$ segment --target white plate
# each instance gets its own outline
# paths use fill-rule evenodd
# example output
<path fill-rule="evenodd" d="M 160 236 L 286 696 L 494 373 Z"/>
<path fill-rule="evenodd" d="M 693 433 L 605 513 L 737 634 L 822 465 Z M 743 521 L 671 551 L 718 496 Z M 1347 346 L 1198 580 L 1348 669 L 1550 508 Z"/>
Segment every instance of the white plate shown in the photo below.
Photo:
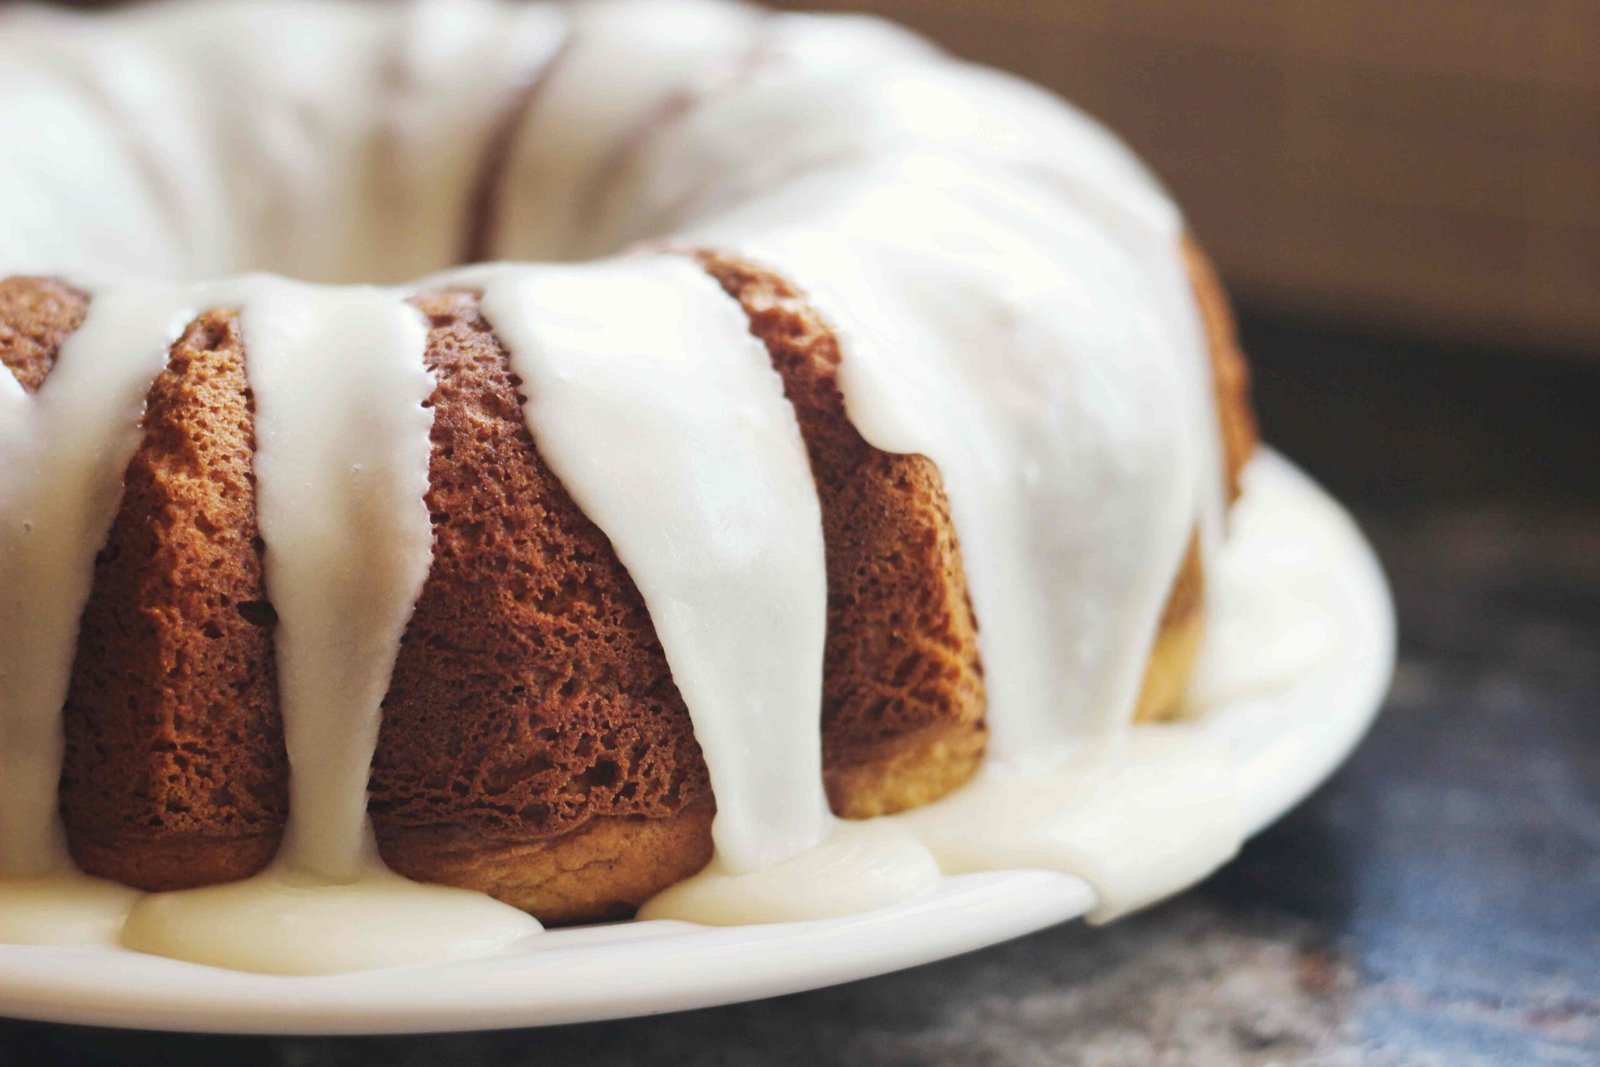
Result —
<path fill-rule="evenodd" d="M 806 990 L 901 969 L 993 944 L 1083 915 L 1095 902 L 1089 885 L 1070 876 L 1032 870 L 948 877 L 934 894 L 886 910 L 844 919 L 754 927 L 712 928 L 658 921 L 558 930 L 526 939 L 502 955 L 439 965 L 313 978 L 284 978 L 226 971 L 108 948 L 0 946 L 0 1014 L 99 1025 L 241 1033 L 399 1033 L 571 1023 L 711 1006 Z M 1311 628 L 1332 636 L 1316 661 L 1283 683 L 1213 709 L 1200 724 L 1235 747 L 1241 762 L 1240 790 L 1251 834 L 1282 815 L 1329 775 L 1364 732 L 1380 704 L 1394 663 L 1393 609 L 1380 568 L 1348 517 L 1299 471 L 1270 453 L 1255 461 L 1249 489 L 1296 505 L 1297 526 L 1279 527 L 1281 549 L 1313 551 L 1319 591 L 1302 605 Z"/>

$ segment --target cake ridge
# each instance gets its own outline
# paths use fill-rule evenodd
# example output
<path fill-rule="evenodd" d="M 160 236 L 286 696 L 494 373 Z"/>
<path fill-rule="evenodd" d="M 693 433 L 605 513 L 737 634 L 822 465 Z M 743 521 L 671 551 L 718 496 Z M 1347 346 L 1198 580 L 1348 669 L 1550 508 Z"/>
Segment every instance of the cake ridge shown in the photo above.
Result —
<path fill-rule="evenodd" d="M 79 869 L 147 890 L 174 889 L 253 875 L 276 854 L 288 805 L 287 769 L 277 697 L 276 655 L 271 637 L 276 621 L 264 588 L 260 532 L 255 518 L 254 405 L 245 373 L 243 337 L 236 312 L 209 311 L 185 326 L 145 403 L 142 439 L 124 475 L 123 499 L 95 563 L 94 585 L 82 618 L 65 708 L 61 805 L 69 846 Z"/>

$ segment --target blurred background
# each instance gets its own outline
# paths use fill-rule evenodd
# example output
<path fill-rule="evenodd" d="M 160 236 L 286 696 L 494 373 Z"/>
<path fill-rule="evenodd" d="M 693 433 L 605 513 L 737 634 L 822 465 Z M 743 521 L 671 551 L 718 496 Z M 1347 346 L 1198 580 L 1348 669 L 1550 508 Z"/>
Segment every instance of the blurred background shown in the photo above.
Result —
<path fill-rule="evenodd" d="M 874 11 L 919 29 L 959 55 L 1013 71 L 1058 91 L 1119 131 L 1167 180 L 1242 303 L 1383 329 L 1593 356 L 1600 351 L 1600 4 L 1592 0 L 1207 0 L 802 0 L 787 6 Z"/>

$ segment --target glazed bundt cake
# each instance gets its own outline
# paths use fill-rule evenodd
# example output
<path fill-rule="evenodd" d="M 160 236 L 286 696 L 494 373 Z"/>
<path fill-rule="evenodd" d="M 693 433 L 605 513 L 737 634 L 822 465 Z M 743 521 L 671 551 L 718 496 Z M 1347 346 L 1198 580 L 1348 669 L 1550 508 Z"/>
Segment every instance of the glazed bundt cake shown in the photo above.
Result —
<path fill-rule="evenodd" d="M 22 8 L 0 13 L 0 235 L 0 668 L 0 872 L 15 881 L 65 867 L 149 893 L 135 945 L 183 956 L 159 930 L 196 890 L 290 869 L 343 885 L 383 866 L 407 879 L 485 893 L 550 924 L 652 914 L 706 919 L 730 893 L 752 919 L 831 914 L 899 899 L 948 862 L 892 816 L 968 794 L 1009 767 L 1031 781 L 1095 740 L 1176 716 L 1205 625 L 1205 574 L 1255 442 L 1245 369 L 1218 279 L 1153 178 L 1101 127 L 1040 91 L 945 56 L 874 19 L 773 14 L 731 3 L 335 3 L 171 0 L 97 18 Z M 892 876 L 837 854 L 816 906 L 762 905 L 774 872 L 837 839 L 903 856 Z"/>

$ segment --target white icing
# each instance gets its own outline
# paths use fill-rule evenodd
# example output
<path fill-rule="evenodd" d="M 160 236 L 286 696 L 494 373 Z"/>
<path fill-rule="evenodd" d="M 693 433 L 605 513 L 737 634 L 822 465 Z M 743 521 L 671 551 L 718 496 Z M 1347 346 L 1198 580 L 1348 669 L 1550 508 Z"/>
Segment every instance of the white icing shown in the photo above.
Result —
<path fill-rule="evenodd" d="M 667 134 L 653 138 L 633 169 L 634 180 L 611 207 L 623 241 L 679 230 L 823 169 L 848 169 L 877 160 L 920 153 L 991 165 L 1050 183 L 1047 201 L 1069 200 L 1079 208 L 1129 217 L 1151 228 L 1175 234 L 1182 228 L 1178 212 L 1140 162 L 1097 122 L 1041 90 L 1000 73 L 954 63 L 901 48 L 854 53 L 833 48 L 820 55 L 808 32 L 794 51 L 779 48 L 741 89 L 706 101 Z"/>
<path fill-rule="evenodd" d="M 99 106 L 80 80 L 35 66 L 45 34 L 29 32 L 30 24 L 16 13 L 29 9 L 11 8 L 5 17 L 16 21 L 0 33 L 0 143 L 0 231 L 6 237 L 0 258 L 6 273 L 45 273 L 76 269 L 139 270 L 152 276 L 169 276 L 181 270 L 180 255 L 169 236 L 156 195 L 123 152 L 115 118 Z"/>
<path fill-rule="evenodd" d="M 1318 538 L 1307 537 L 1303 501 L 1257 490 L 1256 485 L 1273 474 L 1255 461 L 1241 475 L 1243 494 L 1230 516 L 1230 535 L 1206 577 L 1211 592 L 1205 637 L 1189 683 L 1187 698 L 1193 714 L 1273 691 L 1302 676 L 1327 657 L 1341 638 L 1333 611 L 1307 613 L 1302 604 L 1329 599 L 1323 560 L 1344 549 L 1350 535 L 1343 521 L 1317 525 Z"/>
<path fill-rule="evenodd" d="M 1046 773 L 1028 774 L 990 762 L 971 783 L 942 800 L 894 818 L 934 853 L 944 873 L 1037 867 L 1071 872 L 1095 888 L 1097 902 L 1090 921 L 1104 922 L 1146 906 L 1203 878 L 1238 850 L 1242 831 L 1234 786 L 1236 761 L 1231 751 L 1185 725 L 1139 725 L 1121 736 L 1088 745 Z"/>
<path fill-rule="evenodd" d="M 367 171 L 350 179 L 357 190 L 376 180 L 386 195 L 363 200 L 368 215 L 352 224 L 350 277 L 371 282 L 412 278 L 463 255 L 465 233 L 473 224 L 483 159 L 508 112 L 540 87 L 568 38 L 567 18 L 557 6 L 527 3 L 510 7 L 492 0 L 427 0 L 410 6 L 377 98 L 370 105 L 383 121 L 382 133 L 365 163 Z"/>
<path fill-rule="evenodd" d="M 488 266 L 447 277 L 485 290 L 483 306 L 527 385 L 529 427 L 564 486 L 611 540 L 646 600 L 706 757 L 718 806 L 713 865 L 650 903 L 648 914 L 729 923 L 841 914 L 895 901 L 927 885 L 937 861 L 948 870 L 1036 863 L 1078 872 L 1097 885 L 1102 917 L 1142 905 L 1216 866 L 1238 843 L 1227 761 L 1171 729 L 1128 728 L 1164 598 L 1195 528 L 1213 575 L 1224 495 L 1206 349 L 1180 248 L 1182 220 L 1157 184 L 1123 146 L 1089 118 L 1019 81 L 941 58 L 914 36 L 871 19 L 768 15 L 721 1 L 614 0 L 582 6 L 471 0 L 384 5 L 328 0 L 173 0 L 103 17 L 11 8 L 0 41 L 0 272 L 198 277 L 263 268 L 321 281 L 392 281 L 449 265 L 478 221 L 497 256 L 582 258 L 634 247 L 712 246 L 770 264 L 798 284 L 839 333 L 848 416 L 877 448 L 929 455 L 945 479 L 979 627 L 994 757 L 975 783 L 938 805 L 894 821 L 842 826 L 828 813 L 820 776 L 819 691 L 826 594 L 817 503 L 792 412 L 736 304 L 686 261 L 634 250 L 583 268 Z M 61 720 L 78 616 L 136 433 L 140 400 L 182 325 L 208 306 L 240 308 L 257 408 L 258 491 L 291 770 L 291 821 L 279 864 L 250 882 L 145 899 L 121 936 L 147 952 L 302 974 L 487 950 L 537 927 L 484 897 L 406 883 L 377 864 L 363 809 L 379 704 L 430 555 L 423 324 L 398 291 L 308 286 L 260 276 L 192 287 L 96 286 L 88 318 L 35 398 L 0 374 L 0 872 L 0 903 L 41 899 L 36 877 L 66 878 L 54 810 Z M 78 930 L 110 930 L 126 895 L 81 886 Z M 1235 661 L 1251 649 L 1226 620 L 1207 655 Z M 1201 686 L 1242 685 L 1208 665 Z"/>
<path fill-rule="evenodd" d="M 552 59 L 566 35 L 567 18 L 557 6 L 468 0 L 377 6 L 333 0 L 177 0 L 108 19 L 18 8 L 0 39 L 0 144 L 0 221 L 9 240 L 0 258 L 8 272 L 119 271 L 148 276 L 204 278 L 242 270 L 267 270 L 316 281 L 386 282 L 412 277 L 454 259 L 473 194 L 478 161 L 503 112 Z"/>
<path fill-rule="evenodd" d="M 423 406 L 434 386 L 422 363 L 428 330 L 420 313 L 382 290 L 328 289 L 276 282 L 246 297 L 241 317 L 249 380 L 254 393 L 258 522 L 264 543 L 265 590 L 279 618 L 275 632 L 279 700 L 290 767 L 290 812 L 281 859 L 338 880 L 354 878 L 362 865 L 366 846 L 365 798 L 380 712 L 402 634 L 431 563 L 432 529 L 426 505 L 432 412 Z"/>
<path fill-rule="evenodd" d="M 129 911 L 140 896 L 140 892 L 111 882 L 89 877 L 67 866 L 39 876 L 0 879 L 0 944 L 69 945 L 104 945 L 114 943 L 122 930 Z"/>
<path fill-rule="evenodd" d="M 632 140 L 648 135 L 653 123 L 668 117 L 668 110 L 727 82 L 741 68 L 754 41 L 755 10 L 717 0 L 600 0 L 576 7 L 569 41 L 555 77 L 544 88 L 517 136 L 517 151 L 508 166 L 504 181 L 503 224 L 490 254 L 499 259 L 571 259 L 597 255 L 594 199 Z"/>
<path fill-rule="evenodd" d="M 716 859 L 703 871 L 662 891 L 645 904 L 638 916 L 643 919 L 669 919 L 711 925 L 734 925 L 812 920 L 858 914 L 894 904 L 932 889 L 940 872 L 933 856 L 910 834 L 882 819 L 857 822 L 838 821 L 822 843 L 780 862 L 752 870 L 737 871 Z"/>
<path fill-rule="evenodd" d="M 335 882 L 283 864 L 245 881 L 146 897 L 133 909 L 119 935 L 125 948 L 231 969 L 283 975 L 330 974 L 486 955 L 541 930 L 540 925 L 524 914 L 477 892 L 411 882 L 374 863 L 353 880 Z"/>

